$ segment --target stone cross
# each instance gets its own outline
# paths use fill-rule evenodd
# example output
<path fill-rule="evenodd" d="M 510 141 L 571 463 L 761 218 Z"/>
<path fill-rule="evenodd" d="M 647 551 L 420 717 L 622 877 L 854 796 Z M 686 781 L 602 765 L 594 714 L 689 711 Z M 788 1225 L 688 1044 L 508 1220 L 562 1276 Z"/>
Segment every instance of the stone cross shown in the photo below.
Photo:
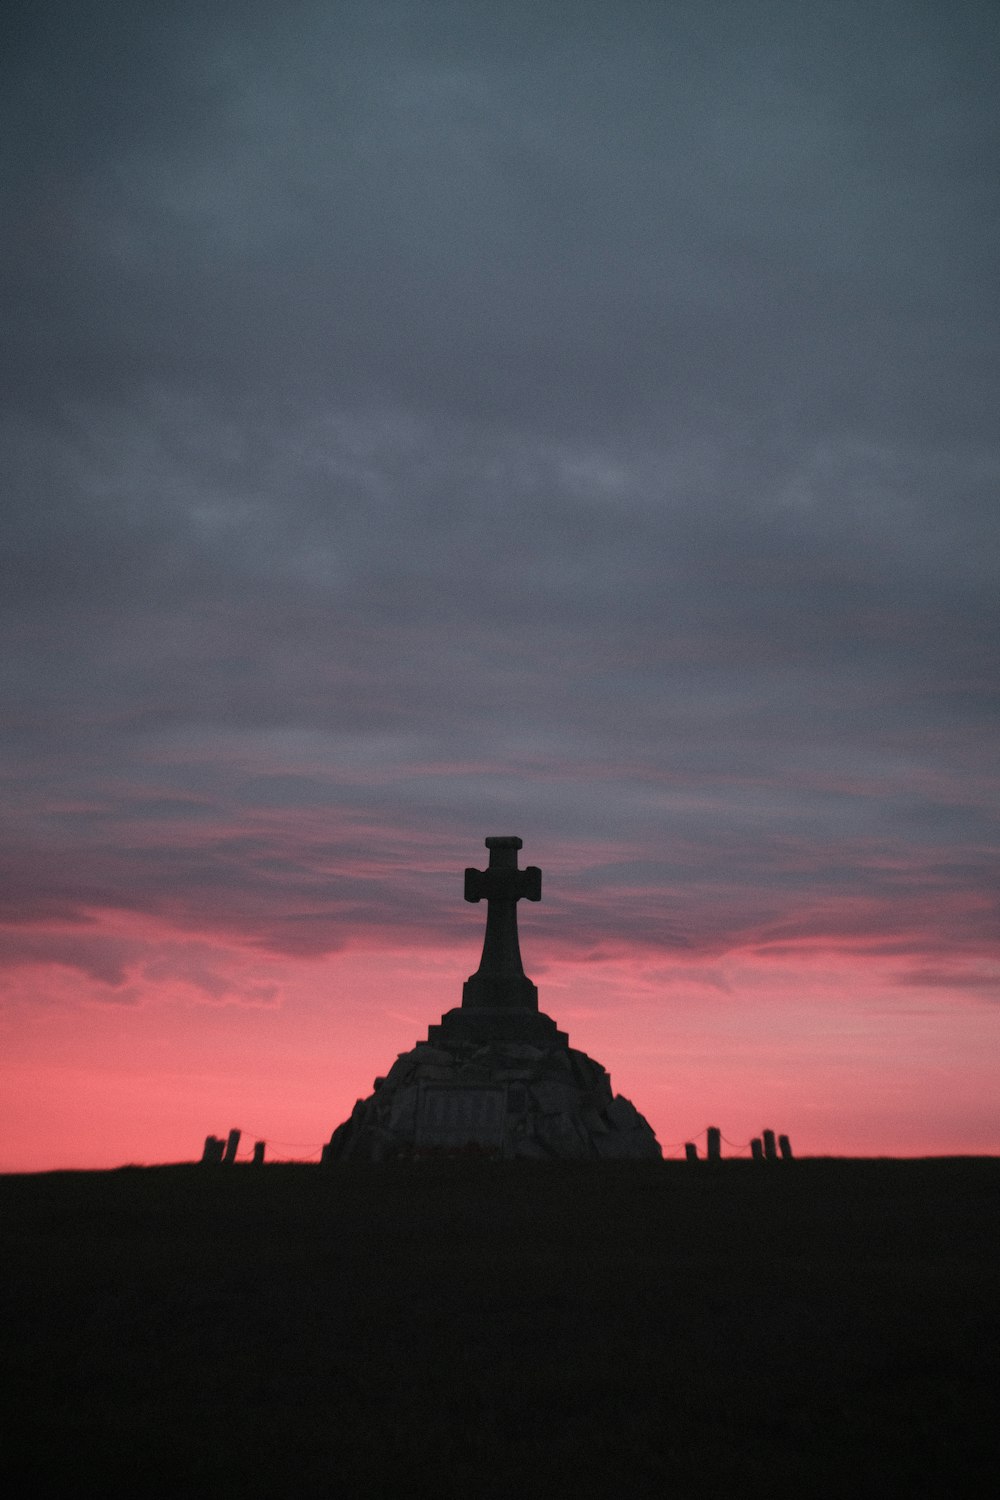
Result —
<path fill-rule="evenodd" d="M 465 872 L 465 900 L 471 902 L 487 901 L 487 922 L 480 967 L 463 986 L 463 1008 L 538 1009 L 537 989 L 524 972 L 519 946 L 517 924 L 517 901 L 523 897 L 536 902 L 541 899 L 541 870 L 537 867 L 517 868 L 517 852 L 523 846 L 520 837 L 494 836 L 484 841 L 491 854 L 486 872 L 468 867 Z"/>

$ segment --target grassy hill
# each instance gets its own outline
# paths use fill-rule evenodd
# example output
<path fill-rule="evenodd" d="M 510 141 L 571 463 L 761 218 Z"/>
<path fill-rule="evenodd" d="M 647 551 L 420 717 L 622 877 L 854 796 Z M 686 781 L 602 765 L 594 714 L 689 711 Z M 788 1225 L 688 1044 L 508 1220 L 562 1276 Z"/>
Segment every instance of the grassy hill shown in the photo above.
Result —
<path fill-rule="evenodd" d="M 994 1396 L 1000 1385 L 1000 1160 L 959 1160 L 550 1166 L 456 1162 L 359 1168 L 186 1166 L 1 1178 L 4 1465 L 27 1464 L 30 1479 L 18 1494 L 221 1496 L 674 1496 L 946 1496 L 992 1492 L 1000 1456 Z"/>

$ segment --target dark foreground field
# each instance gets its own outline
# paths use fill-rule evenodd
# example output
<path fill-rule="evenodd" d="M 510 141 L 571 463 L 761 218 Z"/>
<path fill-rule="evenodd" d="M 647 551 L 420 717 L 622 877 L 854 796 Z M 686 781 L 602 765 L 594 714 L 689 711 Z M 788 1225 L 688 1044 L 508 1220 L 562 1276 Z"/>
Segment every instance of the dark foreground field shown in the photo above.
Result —
<path fill-rule="evenodd" d="M 919 1162 L 808 1161 L 757 1166 L 745 1162 L 548 1168 L 446 1163 L 326 1171 L 313 1167 L 161 1168 L 0 1178 L 3 1249 L 3 1472 L 28 1466 L 16 1494 L 249 1497 L 376 1496 L 720 1496 L 951 1496 L 996 1492 L 1000 1374 L 1000 1160 L 963 1159 Z"/>

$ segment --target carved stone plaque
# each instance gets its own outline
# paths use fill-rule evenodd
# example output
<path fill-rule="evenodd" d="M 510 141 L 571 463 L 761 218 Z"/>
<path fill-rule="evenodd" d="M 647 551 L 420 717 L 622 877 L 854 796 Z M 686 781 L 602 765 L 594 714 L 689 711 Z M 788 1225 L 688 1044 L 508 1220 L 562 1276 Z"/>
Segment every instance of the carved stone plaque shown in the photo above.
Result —
<path fill-rule="evenodd" d="M 498 1150 L 502 1146 L 506 1113 L 506 1088 L 502 1086 L 466 1086 L 446 1084 L 421 1083 L 415 1143 L 418 1148 L 430 1147 L 459 1149 L 469 1144 Z"/>

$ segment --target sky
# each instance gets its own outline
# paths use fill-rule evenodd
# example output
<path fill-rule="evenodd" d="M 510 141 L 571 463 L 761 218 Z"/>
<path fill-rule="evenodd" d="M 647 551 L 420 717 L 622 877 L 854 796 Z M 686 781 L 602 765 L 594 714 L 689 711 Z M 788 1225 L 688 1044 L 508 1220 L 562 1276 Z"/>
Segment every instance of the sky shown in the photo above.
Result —
<path fill-rule="evenodd" d="M 446 0 L 134 5 L 133 0 L 29 0 L 7 8 L 0 74 L 3 254 L 2 907 L 0 914 L 0 1170 L 194 1160 L 206 1135 L 238 1126 L 276 1158 L 308 1158 L 387 1068 L 454 1004 L 479 959 L 484 909 L 462 902 L 463 867 L 486 865 L 485 836 L 516 833 L 543 876 L 543 902 L 521 906 L 521 949 L 542 1005 L 649 1119 L 669 1156 L 716 1123 L 734 1152 L 766 1126 L 789 1135 L 799 1154 L 908 1155 L 999 1152 L 998 693 L 998 301 L 1000 9 L 989 0 L 636 0 L 473 4 Z"/>

